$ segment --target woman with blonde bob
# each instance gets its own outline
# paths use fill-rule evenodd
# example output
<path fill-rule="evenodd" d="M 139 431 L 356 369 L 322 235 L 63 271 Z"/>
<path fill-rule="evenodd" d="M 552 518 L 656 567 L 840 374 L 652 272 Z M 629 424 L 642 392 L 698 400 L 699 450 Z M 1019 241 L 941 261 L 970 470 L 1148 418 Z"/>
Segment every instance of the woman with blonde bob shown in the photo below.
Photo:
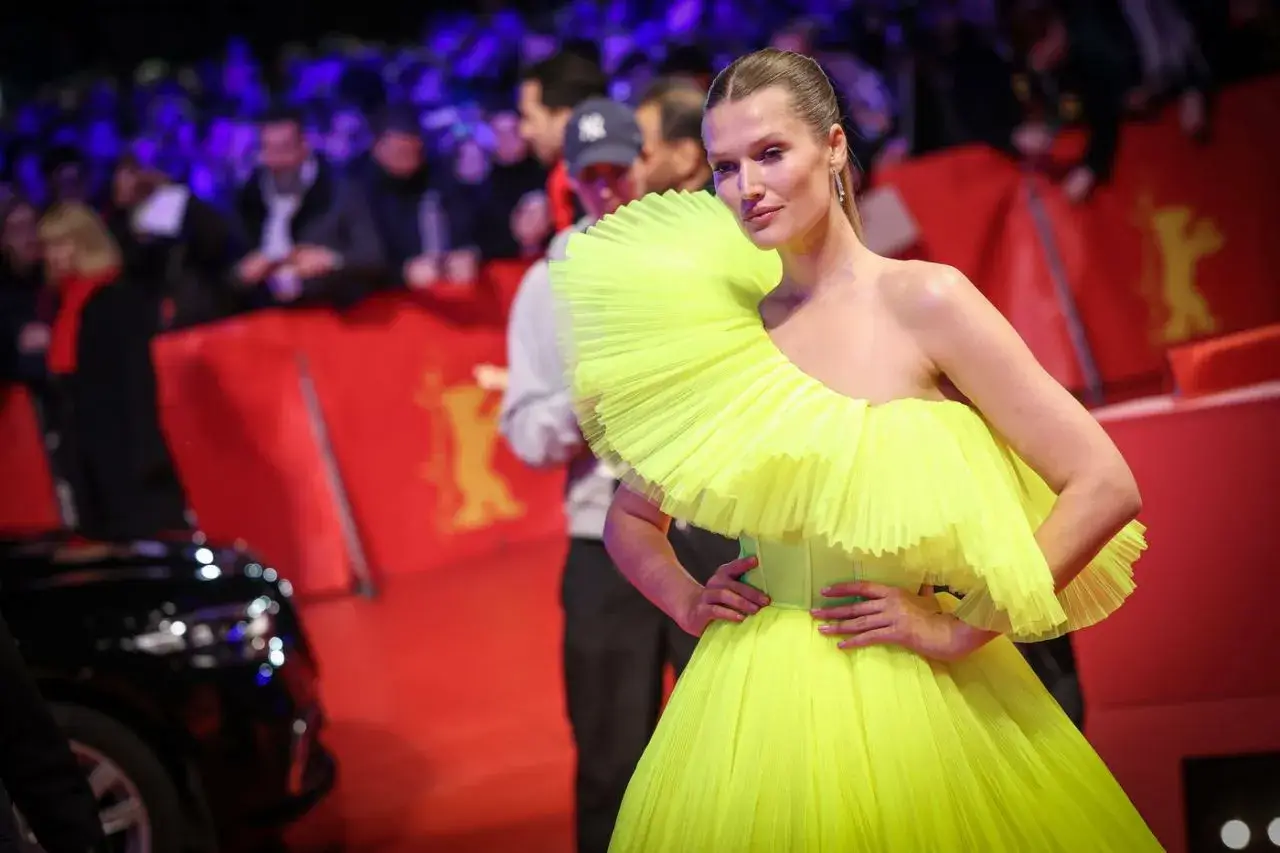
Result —
<path fill-rule="evenodd" d="M 46 280 L 55 291 L 58 302 L 48 353 L 49 371 L 57 377 L 73 374 L 76 368 L 76 355 L 81 313 L 86 303 L 101 286 L 112 282 L 120 275 L 122 259 L 120 249 L 99 216 L 90 208 L 78 202 L 66 202 L 54 206 L 39 222 L 39 235 L 43 245 L 47 272 Z"/>
<path fill-rule="evenodd" d="M 879 257 L 863 244 L 850 179 L 849 149 L 830 82 L 809 57 L 771 49 L 740 57 L 715 79 L 707 96 L 702 130 L 717 193 L 670 193 L 634 202 L 572 240 L 552 275 L 564 307 L 572 386 L 584 435 L 596 453 L 623 474 L 604 532 L 609 553 L 632 583 L 700 642 L 628 787 L 610 849 L 616 853 L 923 853 L 929 851 L 1142 853 L 1162 849 L 1112 776 L 1012 644 L 1061 636 L 1109 616 L 1133 590 L 1132 565 L 1145 547 L 1137 486 L 1125 461 L 1095 419 L 1042 369 L 1009 324 L 959 271 L 941 265 Z M 664 534 L 673 517 L 742 540 L 742 556 L 701 585 L 678 563 Z"/>

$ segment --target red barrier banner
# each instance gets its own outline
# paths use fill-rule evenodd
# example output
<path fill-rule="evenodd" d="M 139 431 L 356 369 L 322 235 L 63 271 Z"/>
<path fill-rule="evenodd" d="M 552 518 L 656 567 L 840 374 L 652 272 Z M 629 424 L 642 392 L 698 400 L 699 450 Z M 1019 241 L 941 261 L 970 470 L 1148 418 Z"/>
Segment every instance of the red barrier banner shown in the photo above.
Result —
<path fill-rule="evenodd" d="M 1042 238 L 1033 218 L 1029 189 L 1043 202 L 1054 246 L 1104 384 L 1114 391 L 1139 381 L 1159 387 L 1166 372 L 1165 350 L 1184 341 L 1280 321 L 1279 242 L 1270 235 L 1280 217 L 1280 162 L 1266 141 L 1280 137 L 1280 77 L 1256 82 L 1223 93 L 1214 115 L 1212 141 L 1201 145 L 1182 134 L 1172 113 L 1150 123 L 1131 123 L 1124 128 L 1113 180 L 1080 205 L 1071 204 L 1051 179 L 1029 172 L 992 150 L 972 148 L 947 151 L 884 171 L 877 182 L 897 187 L 923 235 L 913 256 L 953 265 L 969 276 L 1010 320 L 1048 370 L 1066 386 L 1079 389 L 1084 381 L 1064 322 Z M 1063 148 L 1079 147 L 1075 136 L 1063 140 Z"/>
<path fill-rule="evenodd" d="M 296 319 L 274 311 L 161 337 L 152 345 L 158 380 L 158 401 L 163 430 L 200 528 L 218 541 L 242 539 L 303 591 L 333 591 L 349 589 L 349 562 L 333 490 L 326 478 L 319 442 L 307 415 L 295 353 Z"/>
<path fill-rule="evenodd" d="M 343 315 L 324 310 L 274 311 L 165 336 L 153 347 L 161 386 L 162 420 L 200 526 L 217 539 L 243 538 L 306 593 L 345 591 L 351 587 L 353 554 L 344 537 L 344 504 L 328 473 L 335 467 L 364 555 L 374 575 L 415 571 L 456 563 L 504 545 L 543 538 L 563 530 L 561 473 L 532 471 L 510 455 L 496 430 L 500 393 L 479 388 L 474 375 L 478 365 L 505 363 L 505 330 L 489 322 L 461 323 L 455 318 L 475 309 L 459 298 L 451 312 L 438 293 L 429 300 L 403 296 L 380 296 Z M 313 381 L 322 424 L 308 411 L 301 382 Z"/>
<path fill-rule="evenodd" d="M 0 385 L 0 500 L 0 532 L 39 532 L 56 529 L 60 524 L 57 500 L 33 403 L 26 389 L 15 385 Z"/>
<path fill-rule="evenodd" d="M 1038 360 L 1058 381 L 1071 388 L 1080 388 L 1083 380 L 1053 288 L 1053 282 L 1026 203 L 1023 171 L 1013 161 L 986 147 L 968 147 L 926 156 L 883 171 L 876 183 L 896 187 L 920 228 L 921 240 L 908 257 L 949 264 L 960 270 L 999 308 L 1031 348 Z"/>
<path fill-rule="evenodd" d="M 1225 91 L 1215 107 L 1211 142 L 1199 144 L 1182 134 L 1172 111 L 1156 122 L 1128 124 L 1124 127 L 1113 180 L 1082 205 L 1072 206 L 1055 190 L 1045 196 L 1079 308 L 1104 380 L 1114 386 L 1165 370 L 1165 350 L 1184 341 L 1228 333 L 1280 321 L 1280 241 L 1275 239 L 1276 222 L 1280 222 L 1280 163 L 1273 140 L 1280 138 L 1280 78 L 1269 78 Z"/>

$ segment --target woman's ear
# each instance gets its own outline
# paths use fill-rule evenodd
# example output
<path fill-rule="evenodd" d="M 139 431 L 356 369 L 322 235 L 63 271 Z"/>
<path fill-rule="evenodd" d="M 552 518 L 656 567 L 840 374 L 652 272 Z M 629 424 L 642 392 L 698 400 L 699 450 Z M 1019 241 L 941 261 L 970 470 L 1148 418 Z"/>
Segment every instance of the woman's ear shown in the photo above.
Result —
<path fill-rule="evenodd" d="M 843 171 L 849 160 L 849 148 L 847 136 L 841 124 L 837 123 L 830 128 L 828 135 L 828 144 L 831 154 L 831 169 L 838 174 Z"/>

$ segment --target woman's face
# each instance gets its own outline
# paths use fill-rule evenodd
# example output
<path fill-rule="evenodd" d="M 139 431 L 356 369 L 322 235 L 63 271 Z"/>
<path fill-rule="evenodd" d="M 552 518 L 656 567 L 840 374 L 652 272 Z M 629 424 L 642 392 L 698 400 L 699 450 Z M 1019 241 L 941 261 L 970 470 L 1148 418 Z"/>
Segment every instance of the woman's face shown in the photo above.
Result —
<path fill-rule="evenodd" d="M 51 240 L 44 243 L 44 255 L 50 272 L 55 279 L 60 280 L 73 275 L 77 269 L 75 244 L 69 240 Z"/>
<path fill-rule="evenodd" d="M 710 110 L 704 118 L 703 133 L 718 196 L 738 217 L 747 236 L 761 248 L 778 248 L 799 242 L 832 211 L 835 192 L 833 174 L 845 165 L 836 155 L 846 145 L 842 131 L 834 127 L 826 140 L 819 140 L 791 107 L 789 95 L 780 87 L 770 87 L 736 102 L 722 102 Z"/>

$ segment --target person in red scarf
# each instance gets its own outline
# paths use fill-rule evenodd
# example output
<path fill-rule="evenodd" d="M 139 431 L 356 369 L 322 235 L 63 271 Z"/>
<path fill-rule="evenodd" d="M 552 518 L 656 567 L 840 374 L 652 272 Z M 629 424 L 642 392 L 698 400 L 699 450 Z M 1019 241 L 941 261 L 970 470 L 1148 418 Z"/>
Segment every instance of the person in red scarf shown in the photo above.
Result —
<path fill-rule="evenodd" d="M 572 226 L 581 216 L 563 159 L 563 148 L 566 124 L 574 108 L 589 98 L 606 96 L 608 81 L 598 63 L 576 52 L 563 50 L 530 66 L 522 76 L 518 96 L 521 136 L 527 142 L 539 161 L 550 170 L 546 190 L 556 234 Z"/>
<path fill-rule="evenodd" d="M 92 295 L 102 286 L 115 280 L 121 272 L 121 252 L 102 220 L 88 207 L 76 201 L 55 205 L 41 220 L 39 229 L 47 267 L 47 280 L 57 301 L 57 307 L 53 317 L 47 354 L 49 372 L 56 377 L 68 377 L 76 372 L 76 354 L 81 312 Z"/>

